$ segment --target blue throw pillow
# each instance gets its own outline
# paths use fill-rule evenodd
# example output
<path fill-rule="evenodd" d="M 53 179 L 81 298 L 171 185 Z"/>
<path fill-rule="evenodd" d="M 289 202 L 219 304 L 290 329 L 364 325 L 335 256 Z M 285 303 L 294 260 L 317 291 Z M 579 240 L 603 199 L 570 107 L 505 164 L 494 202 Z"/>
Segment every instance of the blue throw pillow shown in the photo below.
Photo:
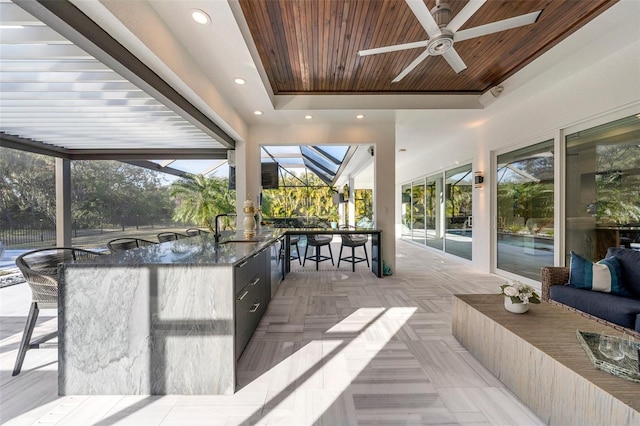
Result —
<path fill-rule="evenodd" d="M 622 273 L 620 263 L 616 257 L 609 257 L 595 263 L 571 251 L 571 256 L 569 285 L 576 288 L 584 289 L 608 293 L 625 297 L 631 297 L 631 294 L 622 286 L 621 277 Z"/>

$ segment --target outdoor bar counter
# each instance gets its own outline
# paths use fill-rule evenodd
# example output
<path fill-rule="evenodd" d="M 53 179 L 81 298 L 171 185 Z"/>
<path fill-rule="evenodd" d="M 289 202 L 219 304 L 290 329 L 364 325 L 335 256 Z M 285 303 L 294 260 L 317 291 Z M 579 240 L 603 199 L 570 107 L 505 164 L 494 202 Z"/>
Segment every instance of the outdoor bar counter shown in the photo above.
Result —
<path fill-rule="evenodd" d="M 269 260 L 279 261 L 281 230 L 260 230 L 250 242 L 245 242 L 241 231 L 216 244 L 211 234 L 182 239 L 98 257 L 87 262 L 63 264 L 59 270 L 60 281 L 59 306 L 59 395 L 138 394 L 232 394 L 235 389 L 235 374 L 236 362 L 262 316 L 273 291 Z"/>
<path fill-rule="evenodd" d="M 61 264 L 59 271 L 59 311 L 58 315 L 59 347 L 59 395 L 97 395 L 232 394 L 235 390 L 237 361 L 252 335 L 284 275 L 289 262 L 282 262 L 282 251 L 288 256 L 288 235 L 315 233 L 372 233 L 372 270 L 381 277 L 380 230 L 349 230 L 272 229 L 261 228 L 256 236 L 247 240 L 241 231 L 226 235 L 217 245 L 211 233 L 102 256 L 83 262 Z"/>
<path fill-rule="evenodd" d="M 285 259 L 289 259 L 285 264 L 285 271 L 290 272 L 290 235 L 304 235 L 313 234 L 320 235 L 361 234 L 370 235 L 371 245 L 372 250 L 371 257 L 371 270 L 377 277 L 382 278 L 383 274 L 382 256 L 381 229 L 375 229 L 363 228 L 343 229 L 309 228 L 285 228 Z"/>

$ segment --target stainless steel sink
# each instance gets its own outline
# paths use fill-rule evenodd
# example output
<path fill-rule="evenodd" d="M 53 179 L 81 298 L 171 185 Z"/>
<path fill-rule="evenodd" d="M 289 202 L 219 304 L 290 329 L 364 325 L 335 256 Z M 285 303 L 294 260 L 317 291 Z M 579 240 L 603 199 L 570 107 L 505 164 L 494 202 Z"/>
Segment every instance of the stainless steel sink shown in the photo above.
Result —
<path fill-rule="evenodd" d="M 234 239 L 232 240 L 227 240 L 220 242 L 220 244 L 237 243 L 257 243 L 261 241 L 257 239 Z"/>

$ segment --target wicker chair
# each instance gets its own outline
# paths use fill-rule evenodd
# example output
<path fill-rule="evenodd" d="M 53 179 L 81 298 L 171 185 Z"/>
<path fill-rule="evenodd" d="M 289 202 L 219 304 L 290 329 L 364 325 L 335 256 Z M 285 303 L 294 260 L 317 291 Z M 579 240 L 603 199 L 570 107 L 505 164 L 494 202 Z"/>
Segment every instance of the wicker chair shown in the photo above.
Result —
<path fill-rule="evenodd" d="M 542 267 L 541 272 L 541 294 L 542 300 L 575 312 L 581 315 L 594 320 L 599 323 L 607 325 L 626 334 L 630 335 L 640 340 L 640 334 L 634 330 L 626 328 L 589 314 L 569 306 L 565 305 L 550 298 L 550 287 L 556 285 L 563 285 L 569 282 L 570 267 Z"/>
<path fill-rule="evenodd" d="M 31 337 L 37 320 L 40 309 L 56 309 L 58 304 L 58 267 L 60 263 L 94 258 L 102 254 L 77 248 L 46 248 L 32 251 L 22 254 L 16 259 L 16 263 L 30 287 L 32 292 L 32 301 L 16 361 L 12 375 L 15 376 L 20 373 L 27 350 L 39 348 L 41 344 L 57 336 L 57 332 L 50 333 L 31 342 Z"/>
<path fill-rule="evenodd" d="M 169 241 L 173 241 L 184 238 L 188 238 L 190 236 L 183 234 L 178 233 L 176 232 L 162 232 L 156 235 L 160 243 Z"/>
<path fill-rule="evenodd" d="M 108 242 L 107 246 L 111 253 L 120 252 L 140 247 L 144 247 L 157 244 L 157 243 L 150 241 L 142 239 L 136 238 L 118 238 Z"/>
<path fill-rule="evenodd" d="M 197 236 L 210 233 L 207 231 L 206 231 L 196 228 L 190 228 L 185 231 L 185 232 L 187 236 Z"/>

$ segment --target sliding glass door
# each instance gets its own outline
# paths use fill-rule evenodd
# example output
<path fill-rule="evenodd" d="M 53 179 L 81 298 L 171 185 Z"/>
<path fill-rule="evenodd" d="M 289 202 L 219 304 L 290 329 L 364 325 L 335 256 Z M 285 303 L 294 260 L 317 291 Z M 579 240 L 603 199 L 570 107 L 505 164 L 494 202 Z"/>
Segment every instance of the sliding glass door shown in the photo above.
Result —
<path fill-rule="evenodd" d="M 497 251 L 497 267 L 502 270 L 533 279 L 539 280 L 541 266 L 553 266 L 554 262 L 554 143 L 552 139 L 544 142 L 497 156 L 497 227 L 496 231 Z"/>
<path fill-rule="evenodd" d="M 565 254 L 568 265 L 569 252 L 573 251 L 595 261 L 604 258 L 608 247 L 621 246 L 640 250 L 640 114 L 596 127 L 566 135 L 566 250 Z"/>
<path fill-rule="evenodd" d="M 446 217 L 445 224 L 446 228 L 445 237 L 445 252 L 470 260 L 472 259 L 472 207 L 473 175 L 471 165 L 467 165 L 445 172 L 445 183 Z"/>
<path fill-rule="evenodd" d="M 419 243 L 424 244 L 426 239 L 425 232 L 425 182 L 423 178 L 412 183 L 412 218 L 413 222 L 412 231 L 412 240 Z"/>
<path fill-rule="evenodd" d="M 401 202 L 402 222 L 402 237 L 410 239 L 411 238 L 412 220 L 412 215 L 411 208 L 412 204 L 411 199 L 412 199 L 411 186 L 410 184 L 406 184 L 402 186 Z"/>
<path fill-rule="evenodd" d="M 426 213 L 425 217 L 426 235 L 426 242 L 428 246 L 441 250 L 443 249 L 443 231 L 442 220 L 444 211 L 443 194 L 443 182 L 442 173 L 440 173 L 426 178 Z"/>

